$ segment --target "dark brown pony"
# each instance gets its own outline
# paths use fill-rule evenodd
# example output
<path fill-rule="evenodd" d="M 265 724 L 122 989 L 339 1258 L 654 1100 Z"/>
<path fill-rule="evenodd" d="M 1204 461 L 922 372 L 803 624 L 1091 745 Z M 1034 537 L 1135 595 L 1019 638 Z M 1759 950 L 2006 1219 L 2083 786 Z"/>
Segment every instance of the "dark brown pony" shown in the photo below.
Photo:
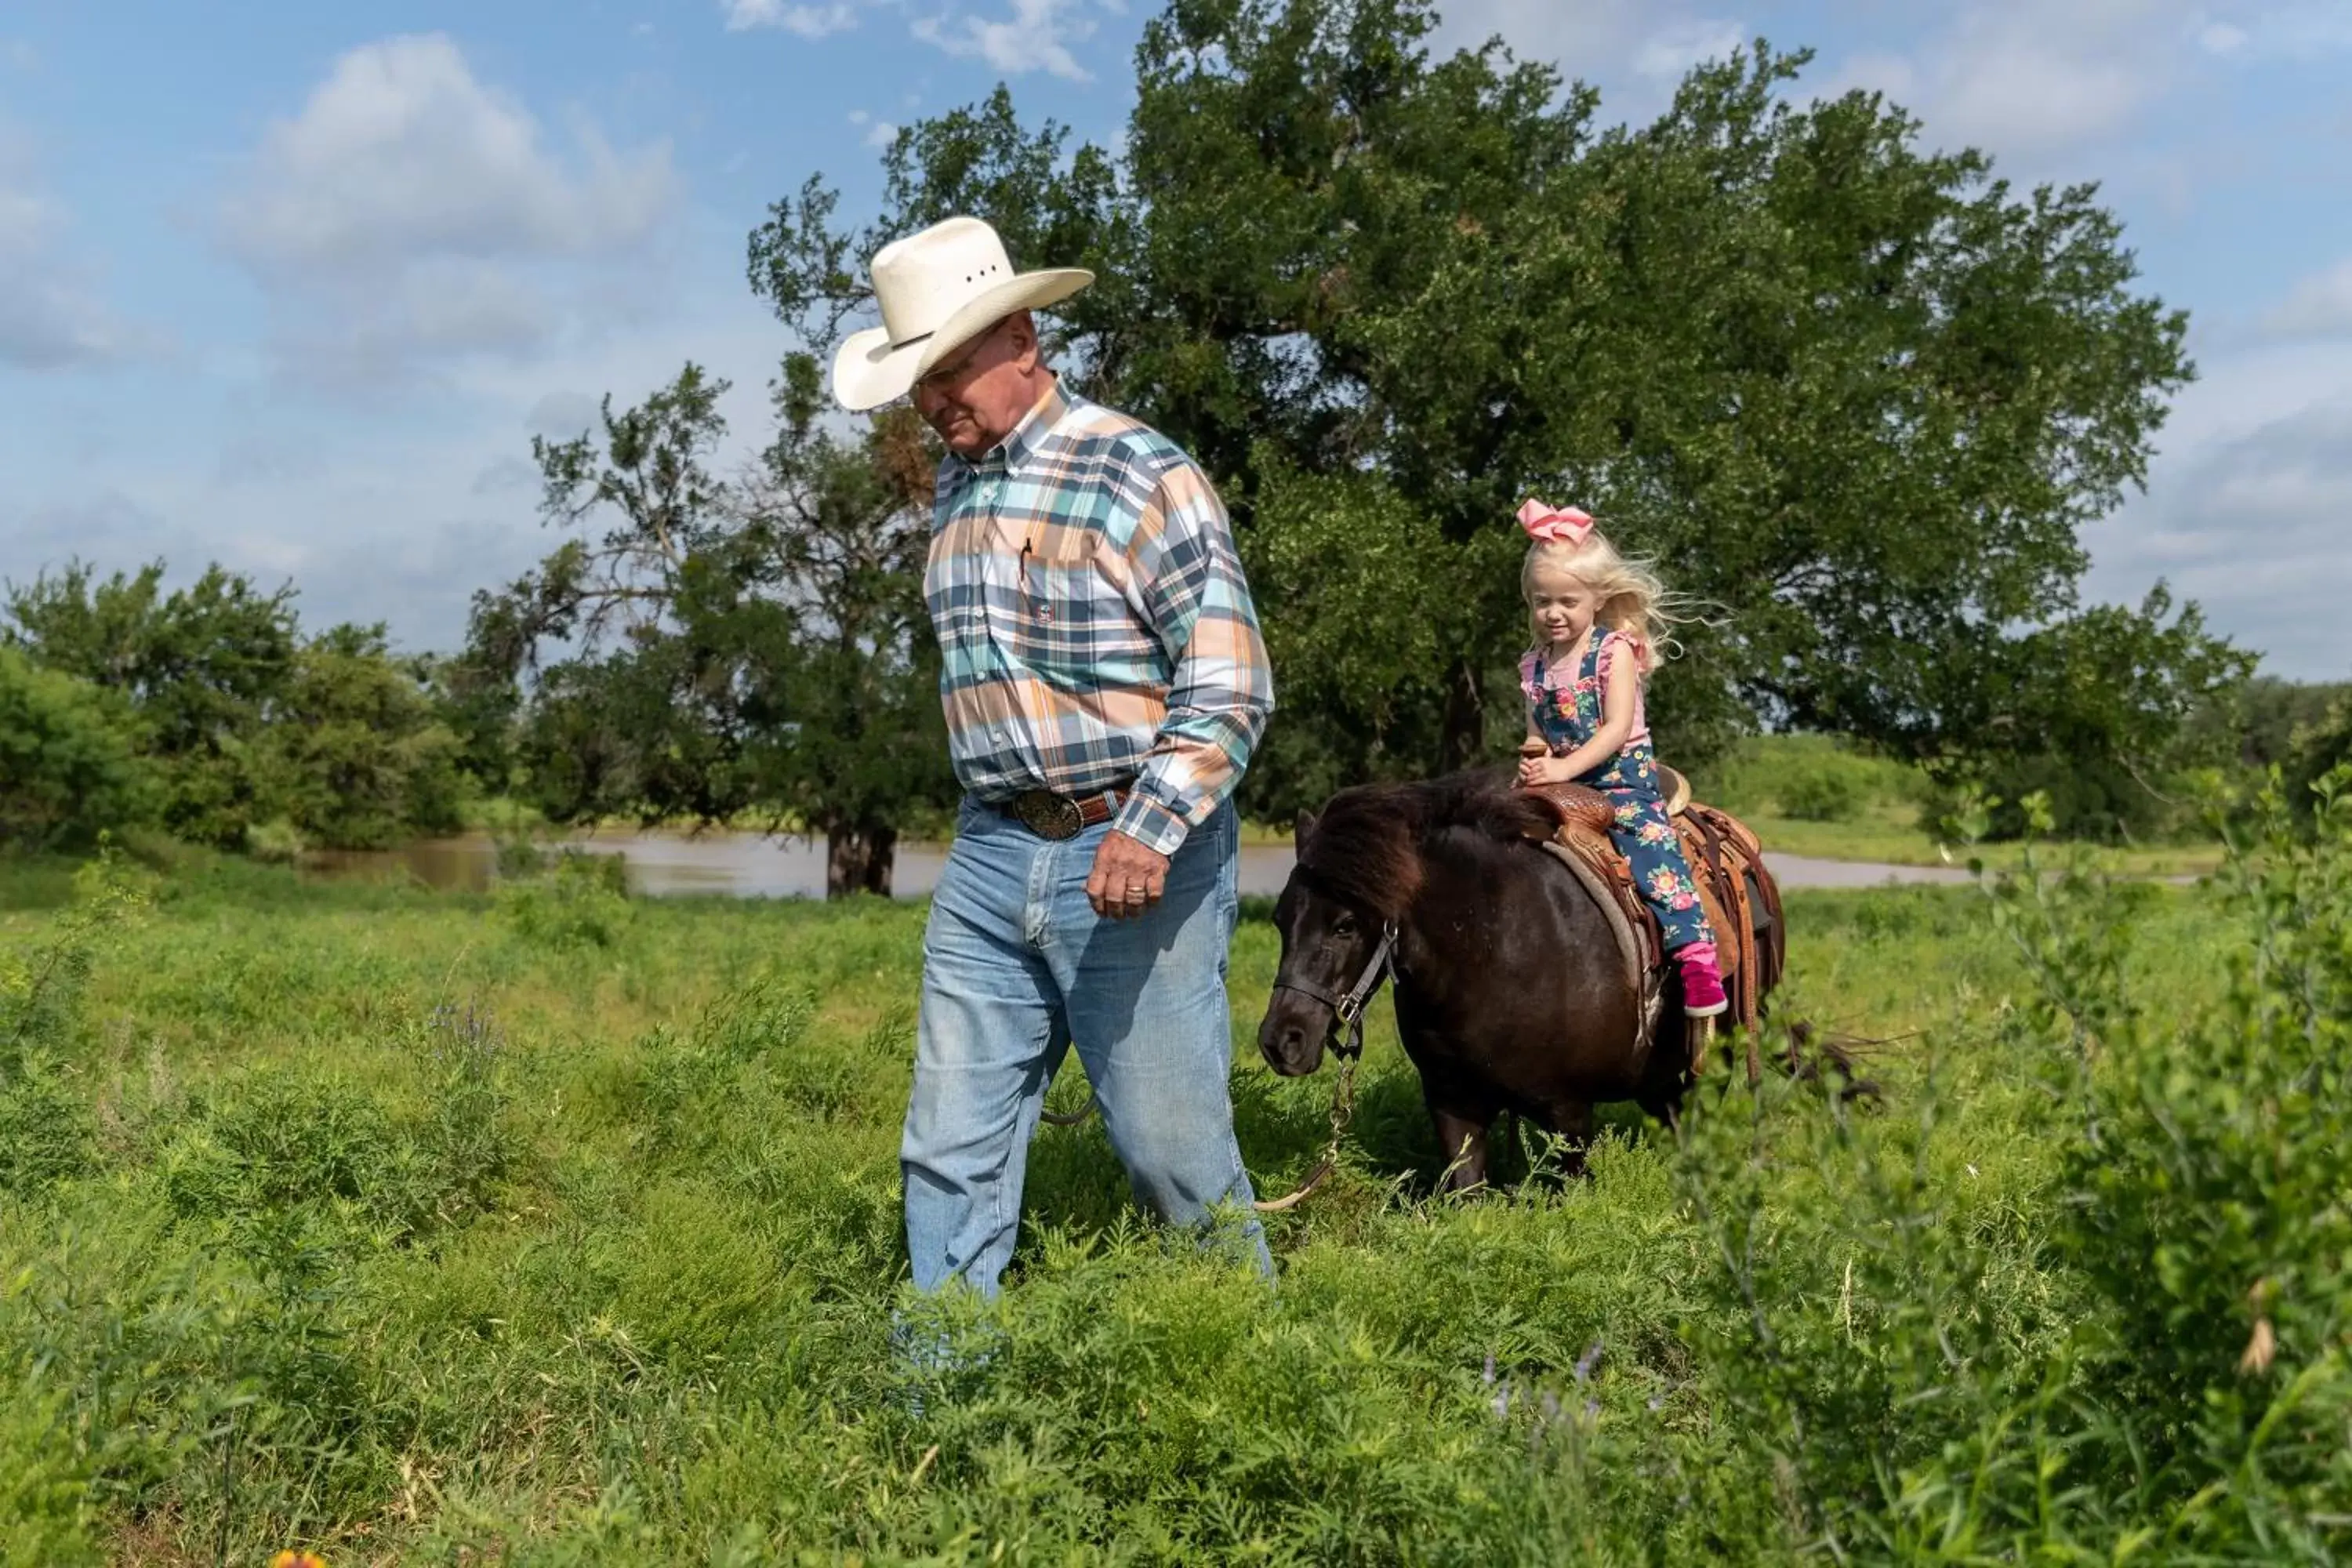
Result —
<path fill-rule="evenodd" d="M 1258 1036 L 1262 1055 L 1279 1074 L 1311 1074 L 1340 1026 L 1334 1005 L 1371 967 L 1384 931 L 1393 929 L 1393 1000 L 1402 1046 L 1418 1069 L 1454 1189 L 1486 1181 L 1488 1129 L 1505 1110 L 1570 1140 L 1572 1169 L 1590 1133 L 1595 1102 L 1633 1100 L 1653 1117 L 1671 1118 L 1686 1083 L 1677 981 L 1669 976 L 1654 1048 L 1640 1042 L 1638 998 L 1607 919 L 1580 881 L 1528 837 L 1549 836 L 1553 818 L 1498 773 L 1469 773 L 1425 782 L 1349 788 L 1298 824 L 1297 864 L 1275 910 L 1283 950 L 1275 990 Z"/>

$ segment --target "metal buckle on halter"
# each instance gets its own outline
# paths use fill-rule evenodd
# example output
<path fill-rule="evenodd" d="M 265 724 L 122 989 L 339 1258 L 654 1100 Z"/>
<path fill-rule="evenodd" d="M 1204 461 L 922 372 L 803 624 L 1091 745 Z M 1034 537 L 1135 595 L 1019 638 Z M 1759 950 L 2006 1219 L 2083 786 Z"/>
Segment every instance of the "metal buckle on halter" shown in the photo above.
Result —
<path fill-rule="evenodd" d="M 1066 840 L 1078 835 L 1084 825 L 1082 811 L 1076 800 L 1046 791 L 1032 790 L 1017 795 L 1010 804 L 1013 816 L 1031 831 L 1049 840 Z"/>
<path fill-rule="evenodd" d="M 1360 1057 L 1363 1047 L 1362 1014 L 1383 980 L 1391 973 L 1393 953 L 1399 932 L 1395 922 L 1387 922 L 1372 956 L 1353 987 L 1334 1003 L 1335 1026 L 1332 1050 L 1343 1057 Z"/>

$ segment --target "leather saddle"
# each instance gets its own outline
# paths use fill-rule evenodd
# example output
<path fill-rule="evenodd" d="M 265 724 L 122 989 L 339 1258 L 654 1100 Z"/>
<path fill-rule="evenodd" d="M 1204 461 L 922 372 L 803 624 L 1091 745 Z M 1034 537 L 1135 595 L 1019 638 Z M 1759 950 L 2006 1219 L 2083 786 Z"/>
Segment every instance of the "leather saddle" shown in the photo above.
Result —
<path fill-rule="evenodd" d="M 1714 933 L 1729 1008 L 1725 1020 L 1752 1029 L 1759 1019 L 1764 995 L 1777 985 L 1785 964 L 1785 932 L 1779 889 L 1764 863 L 1760 843 L 1748 827 L 1727 813 L 1692 799 L 1687 781 L 1674 769 L 1660 766 L 1661 793 Z M 1662 1005 L 1667 964 L 1655 912 L 1635 887 L 1630 865 L 1609 837 L 1615 810 L 1605 794 L 1585 785 L 1564 782 L 1534 786 L 1522 792 L 1545 805 L 1553 820 L 1552 833 L 1539 841 L 1580 878 L 1607 915 L 1643 1003 L 1644 1034 L 1653 1033 Z M 1710 1031 L 1691 1030 L 1695 1071 Z"/>

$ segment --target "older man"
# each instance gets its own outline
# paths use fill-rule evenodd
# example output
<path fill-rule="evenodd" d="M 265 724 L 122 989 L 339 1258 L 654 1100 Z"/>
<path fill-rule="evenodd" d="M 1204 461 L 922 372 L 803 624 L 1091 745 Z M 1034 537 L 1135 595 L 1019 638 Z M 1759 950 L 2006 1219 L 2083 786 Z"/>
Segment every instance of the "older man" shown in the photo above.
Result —
<path fill-rule="evenodd" d="M 906 395 L 950 449 L 940 469 L 925 589 L 943 656 L 942 690 L 955 771 L 967 794 L 927 930 L 915 1081 L 902 1141 L 907 1232 L 914 1284 L 928 1291 L 959 1280 L 992 1294 L 1017 1236 L 1025 1156 L 1052 1074 L 1073 1042 L 1083 1061 L 1109 1138 L 1141 1200 L 1168 1221 L 1199 1225 L 1227 1205 L 1258 1268 L 1270 1268 L 1231 1121 L 1225 961 L 1236 908 L 1237 824 L 1230 800 L 1273 704 L 1267 661 L 1222 503 L 1196 464 L 1153 429 L 1065 390 L 1042 355 L 1030 310 L 1059 301 L 1092 281 L 1076 269 L 1017 274 L 988 225 L 958 217 L 885 247 L 871 268 L 884 325 L 845 342 L 835 360 L 835 395 L 856 412 Z"/>

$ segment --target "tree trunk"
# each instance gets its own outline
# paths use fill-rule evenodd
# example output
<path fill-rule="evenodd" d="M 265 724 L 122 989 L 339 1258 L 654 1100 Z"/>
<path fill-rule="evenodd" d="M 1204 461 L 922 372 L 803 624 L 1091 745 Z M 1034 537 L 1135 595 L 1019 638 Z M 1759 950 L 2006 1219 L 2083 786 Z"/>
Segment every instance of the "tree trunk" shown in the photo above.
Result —
<path fill-rule="evenodd" d="M 1457 662 L 1448 680 L 1439 741 L 1439 772 L 1449 773 L 1470 767 L 1484 760 L 1485 720 L 1480 674 L 1467 660 Z"/>
<path fill-rule="evenodd" d="M 862 892 L 886 897 L 890 896 L 898 831 L 891 826 L 843 825 L 828 829 L 826 843 L 826 899 L 835 900 Z"/>

